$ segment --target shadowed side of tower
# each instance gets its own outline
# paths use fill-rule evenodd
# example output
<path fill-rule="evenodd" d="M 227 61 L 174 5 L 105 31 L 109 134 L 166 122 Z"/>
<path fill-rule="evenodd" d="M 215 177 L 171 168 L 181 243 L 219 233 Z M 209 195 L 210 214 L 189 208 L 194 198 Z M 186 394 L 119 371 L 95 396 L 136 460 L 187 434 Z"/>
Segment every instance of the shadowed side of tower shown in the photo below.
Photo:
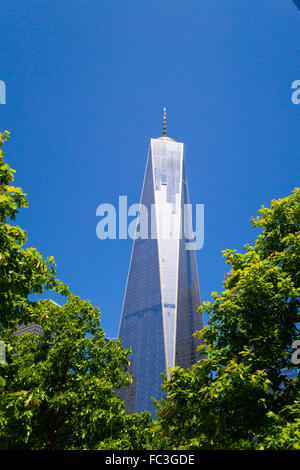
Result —
<path fill-rule="evenodd" d="M 165 366 L 161 292 L 160 283 L 158 248 L 157 240 L 150 237 L 146 239 L 137 238 L 134 240 L 124 300 L 119 332 L 123 347 L 132 349 L 130 371 L 133 377 L 133 383 L 128 389 L 123 388 L 119 395 L 125 400 L 127 412 L 141 411 L 145 409 L 153 411 L 152 396 L 161 396 L 161 379 L 158 371 L 165 371 Z M 151 151 L 149 151 L 142 193 L 141 203 L 148 208 L 148 227 L 151 228 L 151 206 L 154 202 L 154 195 Z"/>
<path fill-rule="evenodd" d="M 196 256 L 195 250 L 186 250 L 186 242 L 184 237 L 180 240 L 178 276 L 177 318 L 176 339 L 176 353 L 175 364 L 186 369 L 196 362 L 200 358 L 196 348 L 200 345 L 200 341 L 192 336 L 194 332 L 203 328 L 203 321 L 202 317 L 197 310 L 200 305 L 200 292 Z M 182 214 L 186 204 L 190 204 L 186 174 L 184 161 L 183 164 L 182 191 Z M 192 230 L 192 219 L 187 220 L 190 225 L 190 234 Z"/>

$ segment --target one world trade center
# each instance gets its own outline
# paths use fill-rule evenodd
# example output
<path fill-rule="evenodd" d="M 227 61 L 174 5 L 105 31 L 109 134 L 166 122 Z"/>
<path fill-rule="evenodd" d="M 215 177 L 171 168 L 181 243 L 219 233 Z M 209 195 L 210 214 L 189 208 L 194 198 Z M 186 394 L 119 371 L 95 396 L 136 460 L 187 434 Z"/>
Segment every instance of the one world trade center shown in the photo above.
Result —
<path fill-rule="evenodd" d="M 132 377 L 132 385 L 121 390 L 120 395 L 125 401 L 126 410 L 130 413 L 146 410 L 154 411 L 151 396 L 160 399 L 163 394 L 161 387 L 161 374 L 176 366 L 188 368 L 198 360 L 197 347 L 200 343 L 192 334 L 203 327 L 202 315 L 197 311 L 200 304 L 200 295 L 195 250 L 192 242 L 187 243 L 186 232 L 192 233 L 192 214 L 190 205 L 184 159 L 184 145 L 166 136 L 166 113 L 164 109 L 163 136 L 150 141 L 137 224 L 136 234 L 134 238 L 119 330 L 119 337 L 124 347 L 133 350 L 130 359 L 130 370 Z M 141 229 L 141 223 L 147 226 L 147 237 Z"/>

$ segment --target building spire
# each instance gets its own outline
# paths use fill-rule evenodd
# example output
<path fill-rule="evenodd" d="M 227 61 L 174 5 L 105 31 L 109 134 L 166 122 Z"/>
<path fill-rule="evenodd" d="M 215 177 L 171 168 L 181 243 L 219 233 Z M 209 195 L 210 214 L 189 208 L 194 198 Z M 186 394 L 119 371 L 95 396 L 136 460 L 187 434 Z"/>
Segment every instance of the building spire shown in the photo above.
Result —
<path fill-rule="evenodd" d="M 170 141 L 174 141 L 174 139 L 167 137 L 166 130 L 166 109 L 164 106 L 163 115 L 163 131 L 162 136 L 158 138 L 159 140 Z"/>
<path fill-rule="evenodd" d="M 166 135 L 166 109 L 164 106 L 163 121 L 163 137 L 167 136 Z"/>

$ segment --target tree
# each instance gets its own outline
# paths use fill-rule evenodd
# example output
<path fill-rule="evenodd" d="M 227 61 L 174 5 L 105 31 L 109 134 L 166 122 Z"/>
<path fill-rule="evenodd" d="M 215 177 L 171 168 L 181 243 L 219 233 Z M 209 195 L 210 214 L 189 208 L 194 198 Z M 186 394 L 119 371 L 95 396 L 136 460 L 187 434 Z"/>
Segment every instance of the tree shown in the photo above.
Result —
<path fill-rule="evenodd" d="M 224 283 L 222 294 L 212 293 L 213 302 L 204 302 L 200 309 L 211 315 L 208 325 L 197 334 L 202 343 L 202 353 L 206 355 L 206 359 L 196 364 L 188 371 L 176 368 L 172 372 L 169 380 L 165 379 L 163 387 L 169 395 L 157 405 L 160 417 L 158 427 L 170 447 L 223 448 L 246 448 L 269 447 L 275 434 L 282 433 L 279 428 L 275 432 L 274 416 L 278 416 L 276 423 L 283 423 L 291 430 L 299 429 L 299 420 L 295 420 L 295 409 L 299 409 L 299 376 L 289 381 L 283 371 L 295 367 L 291 362 L 292 344 L 299 336 L 297 325 L 299 321 L 299 296 L 300 292 L 299 275 L 300 245 L 299 225 L 300 217 L 300 192 L 297 188 L 291 195 L 283 199 L 271 201 L 270 208 L 261 207 L 258 218 L 252 219 L 253 226 L 262 229 L 253 247 L 247 244 L 244 254 L 233 250 L 225 250 L 224 255 L 231 269 Z M 295 432 L 290 438 L 289 446 L 298 446 Z M 288 406 L 293 408 L 293 414 L 284 412 Z"/>
<path fill-rule="evenodd" d="M 4 339 L 7 346 L 7 364 L 2 366 L 4 383 L 0 396 L 0 449 L 45 449 L 52 450 L 77 449 L 120 448 L 141 447 L 143 440 L 144 424 L 150 423 L 150 416 L 146 413 L 134 417 L 126 415 L 122 401 L 114 393 L 121 386 L 128 385 L 131 377 L 125 372 L 128 362 L 127 356 L 129 351 L 122 348 L 119 340 L 106 340 L 100 324 L 99 310 L 77 297 L 71 295 L 66 304 L 61 307 L 48 300 L 41 300 L 36 307 L 35 322 L 42 326 L 43 335 L 28 334 L 17 336 L 7 329 Z"/>
<path fill-rule="evenodd" d="M 68 294 L 68 287 L 56 278 L 55 261 L 52 256 L 45 259 L 35 248 L 24 248 L 27 238 L 27 233 L 18 226 L 9 223 L 14 221 L 20 209 L 28 207 L 27 197 L 21 188 L 12 186 L 15 171 L 4 161 L 3 145 L 9 138 L 9 132 L 0 133 L 0 335 L 3 328 L 11 327 L 19 322 L 29 321 L 34 304 L 28 300 L 29 294 L 41 294 L 47 290 L 53 290 L 64 295 Z"/>
<path fill-rule="evenodd" d="M 6 350 L 6 363 L 0 365 L 0 449 L 60 450 L 79 449 L 125 449 L 142 448 L 147 442 L 147 430 L 152 421 L 150 413 L 129 416 L 125 413 L 124 404 L 116 395 L 118 388 L 129 384 L 131 379 L 127 371 L 129 350 L 125 350 L 118 340 L 107 340 L 101 327 L 99 309 L 71 294 L 67 286 L 56 278 L 54 257 L 44 259 L 36 249 L 24 247 L 28 235 L 19 227 L 8 223 L 14 221 L 19 209 L 28 205 L 26 196 L 21 189 L 12 186 L 14 172 L 4 161 L 4 152 L 0 150 L 0 339 L 5 342 Z M 62 307 L 49 300 L 29 301 L 29 294 L 41 294 L 50 289 L 67 296 L 67 301 Z M 43 334 L 16 334 L 16 326 L 22 323 L 28 324 L 33 322 L 41 326 Z M 0 133 L 0 147 L 9 138 L 9 132 Z"/>

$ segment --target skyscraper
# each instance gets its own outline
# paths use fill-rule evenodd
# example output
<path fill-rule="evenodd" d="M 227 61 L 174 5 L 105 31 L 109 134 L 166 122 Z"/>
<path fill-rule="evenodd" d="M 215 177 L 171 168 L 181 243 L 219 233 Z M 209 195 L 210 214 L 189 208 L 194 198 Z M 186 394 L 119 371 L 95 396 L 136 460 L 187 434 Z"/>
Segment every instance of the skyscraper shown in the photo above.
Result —
<path fill-rule="evenodd" d="M 130 369 L 133 379 L 132 386 L 122 389 L 120 395 L 124 400 L 128 412 L 147 410 L 154 412 L 151 396 L 160 399 L 162 395 L 160 374 L 177 365 L 186 369 L 198 360 L 196 349 L 198 342 L 191 334 L 203 327 L 202 316 L 196 311 L 200 304 L 200 296 L 195 251 L 187 248 L 185 235 L 188 229 L 192 230 L 191 212 L 187 210 L 189 199 L 184 160 L 184 145 L 166 136 L 166 113 L 164 109 L 163 135 L 159 138 L 151 139 L 147 160 L 136 232 L 132 250 L 119 331 L 119 336 L 124 347 L 132 349 Z M 147 228 L 147 236 L 142 228 Z"/>

